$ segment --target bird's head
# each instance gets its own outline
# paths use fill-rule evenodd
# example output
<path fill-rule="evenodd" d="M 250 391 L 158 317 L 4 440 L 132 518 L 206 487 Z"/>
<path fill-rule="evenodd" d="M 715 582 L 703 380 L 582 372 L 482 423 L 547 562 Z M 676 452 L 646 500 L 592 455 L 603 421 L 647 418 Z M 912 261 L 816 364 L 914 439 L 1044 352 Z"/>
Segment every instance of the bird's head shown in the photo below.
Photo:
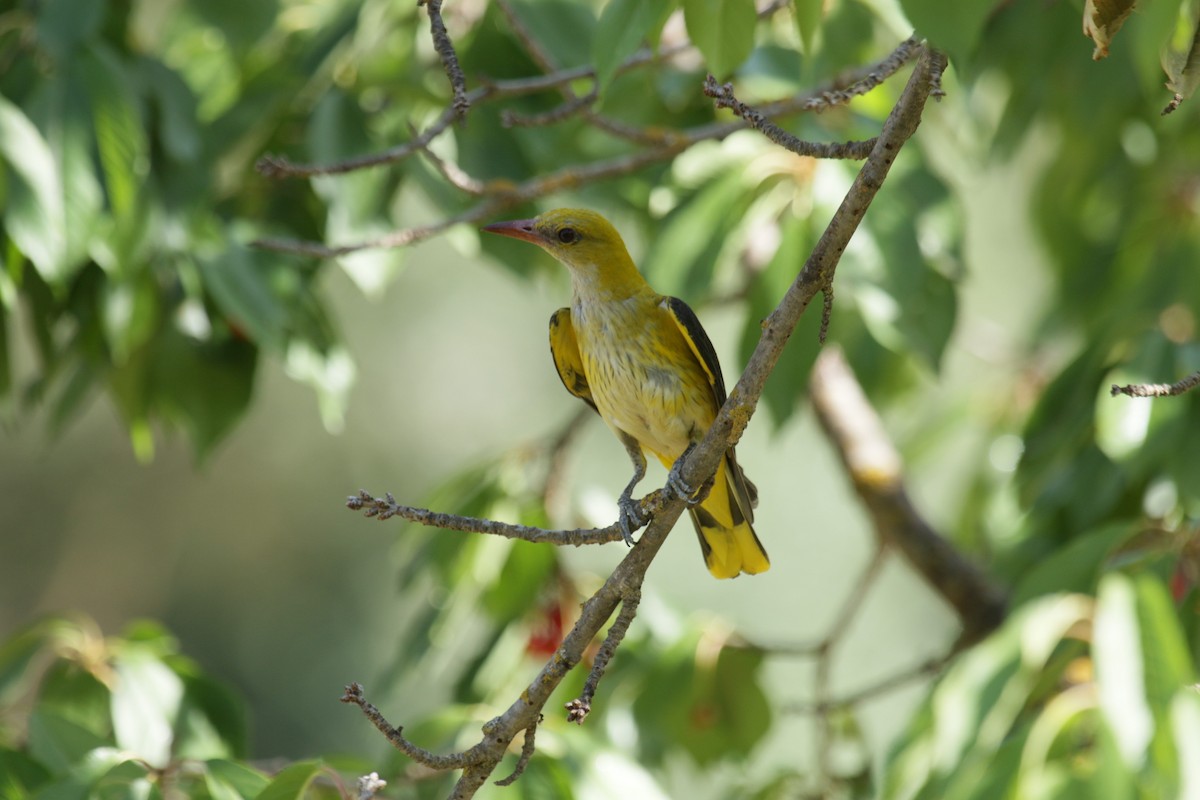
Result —
<path fill-rule="evenodd" d="M 574 209 L 557 209 L 529 219 L 497 223 L 486 226 L 482 230 L 536 244 L 570 269 L 577 288 L 604 288 L 610 290 L 635 287 L 644 284 L 618 232 L 603 216 L 590 210 Z"/>

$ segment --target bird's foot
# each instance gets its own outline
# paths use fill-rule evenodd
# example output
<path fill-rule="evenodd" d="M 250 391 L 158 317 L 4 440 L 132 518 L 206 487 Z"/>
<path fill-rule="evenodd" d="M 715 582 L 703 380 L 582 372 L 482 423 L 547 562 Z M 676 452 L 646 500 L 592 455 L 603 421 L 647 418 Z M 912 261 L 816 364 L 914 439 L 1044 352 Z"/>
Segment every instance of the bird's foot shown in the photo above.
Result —
<path fill-rule="evenodd" d="M 619 516 L 619 523 L 624 542 L 631 547 L 634 545 L 633 532 L 641 528 L 648 521 L 642 510 L 641 503 L 632 498 L 631 492 L 625 492 L 618 498 Z"/>
<path fill-rule="evenodd" d="M 699 494 L 699 489 L 691 487 L 682 477 L 682 468 L 687 458 L 694 449 L 696 444 L 691 443 L 674 463 L 668 474 L 667 487 L 690 506 L 696 506 L 703 498 L 703 494 Z"/>

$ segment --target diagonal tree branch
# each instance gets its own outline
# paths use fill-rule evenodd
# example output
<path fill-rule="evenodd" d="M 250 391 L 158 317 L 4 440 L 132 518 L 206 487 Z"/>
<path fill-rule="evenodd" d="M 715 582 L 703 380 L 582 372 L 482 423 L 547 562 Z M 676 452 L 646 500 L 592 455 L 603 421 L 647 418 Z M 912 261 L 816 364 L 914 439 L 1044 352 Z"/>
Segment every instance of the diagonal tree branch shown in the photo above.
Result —
<path fill-rule="evenodd" d="M 765 384 L 802 315 L 816 295 L 830 285 L 841 256 L 886 177 L 901 147 L 915 132 L 934 83 L 932 78 L 945 68 L 945 55 L 923 46 L 920 58 L 900 98 L 887 119 L 872 151 L 806 262 L 779 305 L 762 323 L 763 333 L 741 377 L 730 392 L 727 401 L 703 441 L 695 448 L 684 467 L 682 478 L 691 485 L 700 485 L 712 475 L 726 450 L 738 442 L 756 408 Z"/>

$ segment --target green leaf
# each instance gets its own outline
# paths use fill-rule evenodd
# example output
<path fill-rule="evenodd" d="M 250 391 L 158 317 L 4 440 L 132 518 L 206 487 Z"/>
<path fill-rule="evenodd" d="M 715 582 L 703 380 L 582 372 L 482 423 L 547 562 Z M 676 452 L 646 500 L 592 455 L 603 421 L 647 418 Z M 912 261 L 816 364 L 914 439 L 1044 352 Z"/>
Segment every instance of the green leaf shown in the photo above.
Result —
<path fill-rule="evenodd" d="M 135 227 L 142 217 L 140 213 L 144 180 L 150 166 L 148 141 L 136 98 L 131 88 L 131 74 L 108 47 L 98 43 L 89 47 L 79 55 L 77 63 L 88 90 L 98 156 L 110 208 L 119 229 L 125 231 Z M 118 251 L 118 264 L 123 266 L 128 253 Z"/>
<path fill-rule="evenodd" d="M 4 800 L 23 800 L 34 795 L 36 791 L 50 780 L 51 774 L 47 768 L 24 753 L 0 746 L 0 797 Z"/>
<path fill-rule="evenodd" d="M 171 665 L 184 681 L 185 692 L 179 720 L 176 729 L 175 753 L 180 757 L 209 760 L 215 756 L 229 756 L 244 757 L 247 749 L 246 712 L 243 699 L 230 688 L 202 673 L 192 665 L 182 666 L 173 658 Z"/>
<path fill-rule="evenodd" d="M 1023 711 L 1041 702 L 1038 693 L 1058 678 L 1050 659 L 1060 652 L 1067 633 L 1091 619 L 1091 603 L 1079 595 L 1061 595 L 1035 599 L 1012 614 L 998 631 L 959 658 L 946 673 L 911 723 L 908 734 L 891 758 L 884 797 L 915 797 L 927 800 L 976 797 L 1011 798 L 1010 780 L 1025 748 L 1022 743 L 1013 748 L 1013 742 L 1029 735 L 1029 725 L 1020 721 Z M 997 765 L 997 753 L 1007 753 L 1001 765 Z"/>
<path fill-rule="evenodd" d="M 759 743 L 770 727 L 770 706 L 758 680 L 764 656 L 757 648 L 708 641 L 699 633 L 682 638 L 666 652 L 657 656 L 653 671 L 639 691 L 633 711 L 643 733 L 640 743 L 651 760 L 659 759 L 674 746 L 681 746 L 699 764 L 708 764 L 724 758 L 742 759 Z"/>
<path fill-rule="evenodd" d="M 320 759 L 313 760 L 303 761 L 292 764 L 280 771 L 256 796 L 255 800 L 301 800 L 308 786 L 324 766 Z"/>
<path fill-rule="evenodd" d="M 578 777 L 571 772 L 567 765 L 558 759 L 535 756 L 530 762 L 514 788 L 520 787 L 521 800 L 573 800 L 578 796 L 574 788 L 578 783 Z M 502 767 L 497 774 L 504 774 Z"/>
<path fill-rule="evenodd" d="M 188 431 L 198 459 L 204 459 L 246 411 L 252 398 L 258 352 L 250 343 L 231 338 L 223 342 L 198 342 L 171 328 L 160 335 L 149 377 L 152 398 L 159 413 Z"/>
<path fill-rule="evenodd" d="M 313 190 L 326 204 L 325 236 L 329 242 L 338 243 L 375 238 L 391 231 L 395 225 L 388 213 L 389 201 L 397 189 L 395 172 L 386 170 L 362 170 L 345 175 L 319 176 L 312 179 Z M 368 120 L 355 98 L 339 91 L 326 93 L 315 109 L 307 138 L 310 151 L 317 161 L 333 161 L 360 154 L 371 149 L 373 145 L 365 132 L 369 129 Z M 378 294 L 397 274 L 404 260 L 404 248 L 369 248 L 361 251 L 341 256 L 336 261 L 367 294 Z"/>
<path fill-rule="evenodd" d="M 241 763 L 220 759 L 205 761 L 205 784 L 214 800 L 249 800 L 258 796 L 271 781 L 265 775 Z"/>
<path fill-rule="evenodd" d="M 901 0 L 902 9 L 915 27 L 918 36 L 927 38 L 934 47 L 944 51 L 959 70 L 964 69 L 972 60 L 984 26 L 996 7 L 996 0 L 964 0 L 948 3 L 937 0 Z"/>
<path fill-rule="evenodd" d="M 114 732 L 118 745 L 134 753 L 150 765 L 162 768 L 171 760 L 175 728 L 183 696 L 183 684 L 179 677 L 158 658 L 143 648 L 136 647 L 122 650 L 115 659 L 116 682 L 112 692 L 112 716 Z"/>
<path fill-rule="evenodd" d="M 718 79 L 725 79 L 747 58 L 754 46 L 757 17 L 753 0 L 683 0 L 684 16 L 688 35 L 704 57 L 709 71 Z"/>
<path fill-rule="evenodd" d="M 35 709 L 29 718 L 28 739 L 28 752 L 36 759 L 56 774 L 67 771 L 93 750 L 107 746 L 109 742 L 86 728 L 54 712 L 42 709 Z"/>
<path fill-rule="evenodd" d="M 751 288 L 747 312 L 739 348 L 742 363 L 747 361 L 762 336 L 762 321 L 778 304 L 803 266 L 809 254 L 815 236 L 810 220 L 790 216 L 781 222 L 781 241 L 770 261 Z M 762 396 L 776 429 L 783 425 L 796 410 L 805 394 L 809 374 L 820 349 L 819 335 L 821 316 L 819 297 L 801 318 L 765 387 Z"/>
<path fill-rule="evenodd" d="M 167 154 L 176 161 L 190 162 L 201 154 L 202 142 L 197 122 L 196 98 L 181 76 L 161 63 L 147 58 L 140 62 L 139 71 L 145 80 L 151 103 L 151 118 L 155 117 L 153 109 L 157 111 L 158 135 L 155 140 L 161 143 Z"/>
<path fill-rule="evenodd" d="M 38 40 L 58 59 L 65 60 L 71 56 L 72 50 L 97 33 L 108 10 L 107 0 L 45 0 L 38 6 L 37 21 Z"/>
<path fill-rule="evenodd" d="M 10 351 L 9 318 L 10 314 L 4 302 L 0 298 L 0 399 L 5 398 L 12 388 L 12 364 Z M 0 271 L 4 266 L 0 261 Z M 2 693 L 2 686 L 0 686 L 0 693 Z"/>
<path fill-rule="evenodd" d="M 523 616 L 533 609 L 546 581 L 555 570 L 557 558 L 553 548 L 528 542 L 514 541 L 500 574 L 484 593 L 480 601 L 494 621 L 502 625 Z"/>
<path fill-rule="evenodd" d="M 90 789 L 90 797 L 96 800 L 158 800 L 161 794 L 156 784 L 150 780 L 150 766 L 140 761 L 124 760 L 112 767 L 97 780 Z"/>
<path fill-rule="evenodd" d="M 205 286 L 225 315 L 230 324 L 247 332 L 252 340 L 265 348 L 280 352 L 284 351 L 288 318 L 287 308 L 276 294 L 271 281 L 271 258 L 231 242 L 227 248 L 217 253 L 203 255 L 197 260 Z"/>
<path fill-rule="evenodd" d="M 95 674 L 76 661 L 61 658 L 54 661 L 41 678 L 37 708 L 49 714 L 57 715 L 92 732 L 110 743 L 111 723 L 110 689 L 97 678 Z M 90 642 L 88 638 L 80 637 L 67 642 L 76 646 Z"/>
<path fill-rule="evenodd" d="M 592 48 L 592 58 L 595 70 L 598 90 L 602 93 L 608 86 L 620 65 L 637 50 L 644 41 L 657 38 L 658 33 L 676 6 L 675 0 L 663 0 L 659 2 L 644 2 L 640 0 L 609 0 L 599 18 Z"/>
<path fill-rule="evenodd" d="M 5 230 L 21 251 L 37 268 L 48 283 L 54 284 L 66 276 L 68 256 L 66 249 L 67 215 L 63 197 L 60 171 L 49 145 L 21 109 L 0 96 L 0 152 L 17 179 L 9 183 L 4 212 Z"/>
<path fill-rule="evenodd" d="M 819 31 L 824 14 L 825 0 L 794 0 L 795 19 L 805 55 L 811 58 L 817 32 Z"/>
<path fill-rule="evenodd" d="M 1177 693 L 1194 682 L 1194 669 L 1167 589 L 1155 575 L 1145 572 L 1132 577 L 1113 572 L 1101 582 L 1094 628 L 1094 658 L 1101 706 L 1114 733 L 1121 759 L 1133 769 L 1143 769 L 1143 779 L 1152 783 L 1154 796 L 1178 796 L 1174 781 L 1178 773 L 1178 758 L 1170 729 L 1170 706 Z"/>
<path fill-rule="evenodd" d="M 514 0 L 511 4 L 516 11 L 522 23 L 529 29 L 533 39 L 545 47 L 560 66 L 566 67 L 583 66 L 591 56 L 596 20 L 590 5 L 569 0 Z"/>
<path fill-rule="evenodd" d="M 1179 797 L 1200 797 L 1200 696 L 1193 685 L 1178 691 L 1170 703 L 1170 721 L 1175 744 L 1178 750 L 1178 761 L 1180 766 Z"/>
<path fill-rule="evenodd" d="M 1055 551 L 1047 558 L 1040 560 L 1024 575 L 1013 593 L 1012 607 L 1020 606 L 1035 597 L 1056 592 L 1078 592 L 1086 594 L 1093 594 L 1106 561 L 1116 548 L 1136 534 L 1137 527 L 1128 522 L 1118 522 L 1098 529 L 1081 536 Z"/>
<path fill-rule="evenodd" d="M 58 619 L 49 619 L 32 625 L 9 636 L 0 646 L 0 707 L 11 705 L 17 697 L 30 691 L 37 679 L 36 671 L 29 669 L 34 659 L 54 645 L 58 633 L 65 625 Z"/>
<path fill-rule="evenodd" d="M 160 293 L 154 276 L 144 273 L 130 280 L 110 280 L 105 282 L 101 290 L 101 310 L 105 339 L 110 348 L 112 361 L 119 365 L 128 361 L 157 334 L 160 322 Z"/>
<path fill-rule="evenodd" d="M 1116 737 L 1119 751 L 1125 763 L 1135 767 L 1142 762 L 1153 733 L 1153 716 L 1147 701 L 1144 680 L 1144 665 L 1134 586 L 1126 575 L 1115 573 L 1108 575 L 1101 585 L 1095 622 L 1093 651 L 1101 704 Z"/>
<path fill-rule="evenodd" d="M 644 259 L 643 270 L 654 287 L 662 294 L 680 296 L 692 305 L 712 290 L 712 280 L 718 259 L 752 199 L 757 187 L 747 185 L 743 172 L 735 168 L 715 176 L 668 214 Z"/>
<path fill-rule="evenodd" d="M 926 174 L 914 172 L 895 175 L 887 190 L 892 201 L 875 205 L 867 218 L 867 231 L 860 231 L 847 254 L 849 288 L 868 330 L 874 339 L 889 349 L 918 357 L 930 370 L 937 371 L 957 318 L 957 293 L 955 283 L 935 267 L 938 260 L 954 260 L 957 249 L 954 242 L 959 233 L 953 223 L 941 226 L 949 229 L 940 237 L 951 241 L 942 252 L 925 253 L 919 243 L 914 216 L 920 221 L 929 220 L 933 207 L 947 200 L 944 187 Z M 914 215 L 912 208 L 924 209 L 921 215 Z"/>

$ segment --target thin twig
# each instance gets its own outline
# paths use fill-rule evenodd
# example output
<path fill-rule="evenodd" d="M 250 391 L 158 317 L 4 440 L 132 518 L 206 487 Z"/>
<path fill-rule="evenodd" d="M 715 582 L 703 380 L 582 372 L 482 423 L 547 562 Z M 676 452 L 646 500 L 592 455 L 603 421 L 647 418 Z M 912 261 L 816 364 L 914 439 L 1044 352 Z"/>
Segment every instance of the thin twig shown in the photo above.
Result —
<path fill-rule="evenodd" d="M 539 714 L 537 719 L 528 726 L 525 730 L 521 754 L 511 774 L 505 778 L 495 781 L 496 786 L 508 786 L 515 782 L 523 773 L 527 767 L 535 751 L 535 737 L 538 724 L 542 721 L 543 717 Z"/>
<path fill-rule="evenodd" d="M 538 543 L 579 546 L 619 541 L 623 539 L 619 523 L 598 529 L 550 530 L 528 526 L 506 523 L 491 520 L 437 512 L 426 509 L 399 504 L 389 492 L 382 498 L 376 498 L 364 490 L 347 498 L 346 507 L 352 510 L 363 511 L 364 515 L 381 521 L 396 517 L 429 527 L 492 535 Z M 643 513 L 648 516 L 655 500 L 648 495 L 643 501 Z"/>
<path fill-rule="evenodd" d="M 587 95 L 575 96 L 553 109 L 542 113 L 531 115 L 526 115 L 506 109 L 501 115 L 501 123 L 503 127 L 540 127 L 560 122 L 580 114 L 590 107 L 596 100 L 598 96 L 598 89 L 594 87 Z"/>
<path fill-rule="evenodd" d="M 346 687 L 340 702 L 357 705 L 377 729 L 392 743 L 395 748 L 422 765 L 438 770 L 462 769 L 478 761 L 477 747 L 463 752 L 446 755 L 439 755 L 419 747 L 406 739 L 402 733 L 402 728 L 391 725 L 374 705 L 366 701 L 361 684 L 353 683 Z"/>
<path fill-rule="evenodd" d="M 705 95 L 714 99 L 717 108 L 728 108 L 777 145 L 798 155 L 819 158 L 860 160 L 865 158 L 875 146 L 875 139 L 837 143 L 821 143 L 802 140 L 769 121 L 762 113 L 737 99 L 731 83 L 718 84 L 714 76 L 708 74 L 703 87 Z"/>
<path fill-rule="evenodd" d="M 486 184 L 465 172 L 459 165 L 453 162 L 448 162 L 441 158 L 425 145 L 419 148 L 422 157 L 429 161 L 449 184 L 469 195 L 479 197 L 487 193 L 488 189 Z M 410 127 L 415 139 L 417 135 L 415 128 Z"/>
<path fill-rule="evenodd" d="M 865 94 L 879 85 L 922 51 L 920 39 L 914 35 L 903 42 L 890 54 L 858 78 L 843 87 L 825 91 L 805 108 L 806 111 L 820 112 L 834 106 L 846 104 L 855 97 Z M 941 76 L 945 66 L 944 61 L 930 66 L 928 95 L 937 98 L 943 95 L 940 85 Z"/>
<path fill-rule="evenodd" d="M 1136 384 L 1121 386 L 1115 384 L 1111 385 L 1111 396 L 1122 394 L 1132 397 L 1157 397 L 1178 396 L 1200 385 L 1200 370 L 1173 384 Z"/>
<path fill-rule="evenodd" d="M 447 30 L 441 16 L 442 0 L 418 0 L 418 5 L 425 5 L 430 21 L 431 36 L 435 47 L 451 85 L 453 93 L 452 108 L 457 119 L 462 121 L 471 107 L 465 86 L 465 79 L 455 51 Z"/>
<path fill-rule="evenodd" d="M 404 247 L 424 241 L 458 223 L 476 223 L 515 206 L 558 192 L 601 180 L 632 174 L 648 166 L 668 160 L 699 141 L 721 140 L 749 125 L 743 119 L 724 122 L 713 122 L 680 132 L 660 146 L 643 151 L 582 165 L 571 166 L 516 185 L 508 184 L 496 188 L 478 203 L 455 216 L 427 225 L 402 229 L 373 239 L 333 246 L 315 242 L 283 238 L 269 238 L 254 240 L 251 245 L 262 249 L 320 258 L 333 258 L 366 249 Z M 809 92 L 763 106 L 759 111 L 768 117 L 797 113 L 818 94 Z M 424 147 L 427 141 L 407 149 L 418 150 Z M 427 139 L 431 128 L 418 139 Z"/>
<path fill-rule="evenodd" d="M 641 598 L 640 588 L 635 588 L 626 594 L 622 600 L 620 610 L 595 658 L 587 679 L 579 697 L 565 704 L 568 715 L 567 720 L 581 725 L 590 712 L 592 700 L 609 662 L 624 638 L 636 614 Z"/>
<path fill-rule="evenodd" d="M 832 315 L 834 296 L 833 286 L 830 284 L 822 289 L 823 303 L 822 313 L 819 332 L 818 336 L 819 344 L 825 345 Z"/>
<path fill-rule="evenodd" d="M 374 154 L 369 154 L 327 164 L 299 164 L 281 156 L 265 155 L 256 165 L 256 170 L 269 177 L 308 177 L 324 174 L 341 174 L 365 168 L 400 162 L 416 153 L 452 125 L 457 117 L 453 107 L 447 109 L 415 139 Z M 900 68 L 914 53 L 907 40 L 881 61 L 845 72 L 835 78 L 824 88 L 792 98 L 763 105 L 759 110 L 768 118 L 808 111 L 818 111 L 836 103 L 841 96 L 860 93 L 856 88 L 868 81 L 880 82 Z M 595 78 L 594 70 L 588 65 L 531 77 L 491 81 L 481 79 L 481 86 L 468 93 L 467 98 L 472 106 L 499 99 L 518 97 L 558 88 L 583 78 Z M 618 74 L 671 55 L 686 47 L 666 48 L 658 55 L 643 47 L 618 67 Z M 747 123 L 739 120 L 732 128 L 707 126 L 708 138 L 723 138 L 733 131 L 747 127 Z M 672 147 L 669 152 L 661 152 L 659 160 L 665 160 L 679 151 Z M 681 132 L 684 146 L 698 141 Z"/>
<path fill-rule="evenodd" d="M 866 566 L 843 602 L 839 611 L 819 649 L 814 677 L 814 696 L 818 704 L 830 703 L 831 683 L 835 648 L 850 629 L 850 625 L 864 601 L 886 560 L 888 549 L 885 544 L 879 542 Z M 817 756 L 816 760 L 821 774 L 828 775 L 832 773 L 832 759 L 834 739 L 828 714 L 820 714 L 818 719 Z"/>

